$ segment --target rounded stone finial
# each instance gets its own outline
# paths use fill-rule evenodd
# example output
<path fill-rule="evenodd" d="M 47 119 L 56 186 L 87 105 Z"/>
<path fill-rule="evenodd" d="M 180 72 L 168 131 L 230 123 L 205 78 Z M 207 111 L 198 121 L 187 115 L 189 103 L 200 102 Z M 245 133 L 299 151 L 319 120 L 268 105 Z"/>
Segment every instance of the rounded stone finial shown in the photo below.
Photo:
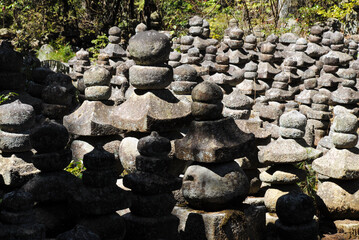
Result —
<path fill-rule="evenodd" d="M 195 16 L 189 19 L 189 25 L 192 26 L 198 26 L 202 27 L 203 25 L 203 18 L 199 16 Z"/>
<path fill-rule="evenodd" d="M 130 39 L 128 49 L 130 55 L 137 64 L 142 65 L 153 65 L 162 64 L 166 62 L 169 56 L 171 50 L 171 46 L 169 38 L 166 35 L 153 30 L 148 31 L 140 32 L 134 36 Z"/>
<path fill-rule="evenodd" d="M 17 132 L 25 130 L 31 127 L 35 122 L 35 112 L 32 106 L 30 105 L 21 103 L 19 100 L 17 100 L 11 103 L 7 104 L 5 104 L 0 106 L 0 122 L 1 130 L 11 132 Z"/>
<path fill-rule="evenodd" d="M 47 121 L 41 126 L 34 129 L 30 134 L 30 141 L 31 145 L 37 152 L 42 153 L 46 153 L 55 152 L 63 150 L 66 146 L 68 142 L 69 138 L 69 134 L 66 128 L 62 125 L 51 121 Z"/>
<path fill-rule="evenodd" d="M 136 34 L 137 33 L 147 31 L 147 26 L 143 23 L 141 23 L 137 25 L 135 29 Z"/>
<path fill-rule="evenodd" d="M 307 118 L 301 113 L 295 110 L 294 111 L 290 111 L 280 116 L 279 123 L 280 127 L 288 128 L 292 128 L 302 130 L 304 130 L 306 126 L 307 122 Z"/>
<path fill-rule="evenodd" d="M 234 28 L 230 30 L 229 35 L 229 36 L 231 39 L 240 40 L 242 39 L 244 34 L 243 30 L 242 30 L 239 28 Z"/>
<path fill-rule="evenodd" d="M 77 53 L 76 51 L 76 58 L 79 60 L 88 60 L 89 58 L 89 52 L 85 51 L 82 47 Z"/>
<path fill-rule="evenodd" d="M 83 78 L 85 86 L 85 87 L 98 86 L 107 86 L 110 84 L 111 78 L 111 74 L 108 70 L 104 68 L 99 66 L 96 66 L 91 68 L 85 72 Z"/>
<path fill-rule="evenodd" d="M 109 30 L 109 35 L 116 36 L 120 36 L 121 32 L 121 29 L 119 27 L 115 26 L 113 28 L 112 26 Z"/>
<path fill-rule="evenodd" d="M 153 131 L 149 136 L 141 138 L 138 142 L 137 148 L 138 150 L 141 155 L 150 157 L 163 156 L 168 155 L 171 150 L 171 145 L 170 141 L 166 138 L 160 136 L 157 132 Z"/>
<path fill-rule="evenodd" d="M 192 91 L 192 99 L 193 101 L 191 105 L 192 116 L 198 120 L 214 120 L 222 118 L 223 105 L 221 101 L 223 98 L 223 93 L 219 86 L 216 85 L 216 84 L 204 81 L 196 86 Z"/>
<path fill-rule="evenodd" d="M 223 93 L 220 87 L 216 84 L 205 81 L 196 86 L 192 91 L 192 100 L 195 102 L 211 103 L 215 103 L 220 102 L 223 98 Z"/>
<path fill-rule="evenodd" d="M 298 225 L 311 222 L 313 219 L 315 213 L 315 209 L 314 204 L 312 198 L 307 195 L 303 193 L 295 192 L 291 192 L 278 198 L 276 205 L 276 212 L 281 222 L 286 225 Z"/>

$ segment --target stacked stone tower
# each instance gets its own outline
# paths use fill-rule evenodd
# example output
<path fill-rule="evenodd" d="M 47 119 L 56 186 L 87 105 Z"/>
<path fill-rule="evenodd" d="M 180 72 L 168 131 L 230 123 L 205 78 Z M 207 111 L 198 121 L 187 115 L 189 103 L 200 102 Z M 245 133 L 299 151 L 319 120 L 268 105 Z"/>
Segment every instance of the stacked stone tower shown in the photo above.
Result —
<path fill-rule="evenodd" d="M 132 190 L 133 196 L 131 207 L 130 206 L 131 213 L 124 215 L 127 230 L 126 239 L 136 240 L 137 239 L 177 239 L 177 230 L 179 221 L 176 216 L 170 215 L 176 203 L 172 191 L 179 189 L 181 186 L 181 179 L 168 174 L 169 162 L 172 160 L 167 156 L 171 150 L 171 144 L 169 140 L 159 136 L 157 132 L 152 132 L 151 135 L 140 139 L 138 142 L 137 148 L 140 154 L 136 158 L 136 166 L 137 172 L 124 176 L 124 185 Z"/>
<path fill-rule="evenodd" d="M 306 161 L 312 158 L 318 157 L 321 152 L 311 148 L 304 148 L 305 144 L 302 139 L 305 133 L 305 128 L 307 121 L 306 117 L 297 111 L 290 111 L 282 115 L 279 120 L 280 130 L 280 138 L 272 142 L 261 150 L 258 155 L 259 161 L 262 163 L 272 166 L 260 174 L 260 181 L 271 184 L 270 188 L 265 192 L 265 204 L 269 212 L 274 212 L 277 199 L 288 192 L 300 190 L 296 183 L 302 181 L 305 177 L 305 172 L 295 167 L 294 164 L 299 162 Z"/>
<path fill-rule="evenodd" d="M 32 146 L 36 151 L 36 154 L 32 156 L 32 161 L 35 167 L 41 171 L 41 172 L 25 184 L 22 188 L 23 191 L 31 193 L 35 202 L 37 203 L 34 209 L 37 221 L 46 226 L 46 237 L 54 237 L 63 232 L 72 228 L 75 224 L 75 220 L 76 213 L 70 206 L 69 202 L 72 196 L 78 193 L 79 179 L 62 169 L 68 166 L 72 158 L 71 150 L 65 148 L 69 139 L 69 135 L 65 127 L 54 122 L 45 122 L 43 125 L 33 130 L 30 135 L 30 142 Z"/>
<path fill-rule="evenodd" d="M 110 65 L 114 65 L 116 62 L 125 60 L 122 58 L 126 57 L 126 51 L 120 46 L 121 40 L 121 29 L 118 27 L 114 26 L 109 29 L 109 38 L 108 38 L 110 43 L 103 49 L 100 50 L 100 53 L 104 53 L 107 54 L 110 60 Z"/>
<path fill-rule="evenodd" d="M 33 209 L 34 201 L 31 194 L 26 192 L 20 191 L 16 191 L 5 194 L 2 198 L 0 217 L 1 221 L 0 228 L 0 239 L 23 240 L 45 240 L 45 229 L 43 225 L 36 223 L 35 217 Z"/>
<path fill-rule="evenodd" d="M 83 160 L 86 170 L 83 174 L 82 180 L 84 185 L 79 193 L 75 197 L 75 201 L 81 212 L 81 219 L 79 220 L 79 224 L 84 226 L 96 234 L 102 239 L 116 239 L 123 240 L 126 232 L 124 219 L 116 213 L 116 211 L 130 207 L 131 196 L 129 192 L 128 195 L 123 189 L 119 188 L 116 184 L 118 177 L 118 173 L 115 167 L 116 160 L 114 155 L 106 151 L 100 146 L 95 146 L 95 148 L 90 152 L 84 155 L 84 160 Z"/>
<path fill-rule="evenodd" d="M 33 177 L 39 171 L 33 166 L 31 158 L 33 154 L 30 149 L 32 149 L 29 138 L 29 130 L 35 126 L 35 121 L 36 115 L 33 107 L 27 104 L 24 104 L 17 100 L 11 103 L 0 106 L 0 147 L 1 151 L 0 162 L 0 171 L 1 179 L 0 184 L 2 189 L 12 189 L 20 187 Z"/>
<path fill-rule="evenodd" d="M 342 232 L 347 233 L 350 239 L 354 239 L 358 237 L 358 229 L 359 205 L 358 201 L 359 189 L 359 170 L 357 162 L 358 158 L 358 150 L 356 146 L 358 141 L 357 129 L 358 127 L 358 120 L 356 116 L 345 111 L 335 117 L 331 129 L 332 131 L 330 135 L 334 147 L 329 150 L 324 156 L 315 160 L 312 165 L 313 169 L 317 172 L 319 181 L 317 194 L 319 206 L 325 217 L 333 220 L 338 232 Z"/>
<path fill-rule="evenodd" d="M 131 132 L 149 132 L 155 130 L 162 132 L 175 130 L 179 126 L 185 123 L 190 116 L 190 108 L 189 103 L 183 102 L 177 99 L 170 91 L 164 88 L 170 85 L 173 79 L 173 68 L 165 64 L 168 58 L 171 49 L 169 39 L 163 34 L 153 31 L 146 31 L 138 33 L 130 39 L 129 46 L 129 53 L 137 65 L 131 67 L 129 71 L 129 77 L 130 83 L 135 89 L 133 93 L 127 101 L 120 105 L 114 114 L 115 120 L 114 125 L 118 128 Z"/>
<path fill-rule="evenodd" d="M 213 83 L 203 82 L 196 86 L 192 92 L 192 114 L 196 120 L 191 123 L 187 134 L 184 138 L 175 141 L 175 154 L 177 158 L 184 160 L 196 162 L 186 169 L 183 179 L 182 192 L 184 197 L 188 203 L 188 207 L 175 207 L 174 214 L 180 218 L 180 230 L 182 239 L 190 239 L 191 234 L 195 234 L 202 239 L 228 239 L 231 235 L 234 239 L 247 237 L 248 231 L 245 226 L 245 220 L 241 210 L 221 211 L 228 208 L 237 209 L 248 194 L 249 188 L 249 182 L 244 172 L 234 160 L 246 151 L 249 142 L 253 140 L 253 135 L 244 133 L 238 129 L 232 118 L 223 118 L 221 113 L 223 106 L 221 102 L 223 94 L 220 88 Z M 202 226 L 197 224 L 204 224 L 202 228 L 195 229 L 191 225 Z M 224 221 L 227 222 L 223 225 L 220 223 Z M 225 226 L 229 227 L 227 230 Z"/>

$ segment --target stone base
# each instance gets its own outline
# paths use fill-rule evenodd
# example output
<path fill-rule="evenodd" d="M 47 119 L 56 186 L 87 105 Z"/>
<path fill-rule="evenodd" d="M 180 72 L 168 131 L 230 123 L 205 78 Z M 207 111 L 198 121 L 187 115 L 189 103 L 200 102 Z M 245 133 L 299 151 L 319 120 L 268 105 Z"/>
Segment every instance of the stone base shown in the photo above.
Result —
<path fill-rule="evenodd" d="M 40 171 L 35 168 L 31 162 L 31 160 L 33 153 L 31 152 L 25 152 L 23 153 L 9 154 L 12 156 L 4 156 L 4 153 L 0 158 L 0 186 L 12 188 L 20 187 L 28 181 L 35 175 Z"/>
<path fill-rule="evenodd" d="M 126 223 L 126 231 L 125 240 L 137 240 L 152 239 L 156 239 L 177 240 L 178 238 L 177 234 L 178 218 L 172 215 L 162 217 L 154 218 L 148 218 L 136 216 L 131 213 L 123 215 Z"/>
<path fill-rule="evenodd" d="M 336 226 L 338 234 L 339 233 L 344 233 L 348 238 L 349 239 L 354 239 L 359 238 L 359 221 L 357 220 L 336 220 L 338 221 L 334 221 L 335 226 Z"/>
<path fill-rule="evenodd" d="M 41 240 L 45 239 L 45 228 L 43 225 L 39 224 L 27 224 L 16 226 L 18 225 L 6 225 L 0 224 L 0 239 L 15 240 Z"/>
<path fill-rule="evenodd" d="M 312 222 L 305 224 L 301 224 L 289 226 L 282 224 L 280 220 L 277 220 L 275 224 L 277 233 L 280 240 L 310 240 L 318 240 L 318 225 L 316 221 L 314 219 Z"/>
<path fill-rule="evenodd" d="M 172 213 L 180 219 L 180 223 L 178 228 L 180 240 L 212 240 L 255 239 L 261 239 L 263 238 L 265 223 L 265 207 L 253 206 L 247 207 L 244 211 L 238 210 L 226 210 L 214 212 L 206 212 L 198 210 L 194 210 L 187 207 L 176 206 Z"/>
<path fill-rule="evenodd" d="M 170 131 L 181 126 L 190 120 L 191 116 L 191 106 L 189 102 L 179 101 L 168 89 L 146 91 L 135 89 L 133 93 L 129 99 L 118 107 L 113 113 L 114 125 L 115 127 L 129 131 L 135 131 L 144 132 L 157 131 L 161 132 L 166 131 Z"/>

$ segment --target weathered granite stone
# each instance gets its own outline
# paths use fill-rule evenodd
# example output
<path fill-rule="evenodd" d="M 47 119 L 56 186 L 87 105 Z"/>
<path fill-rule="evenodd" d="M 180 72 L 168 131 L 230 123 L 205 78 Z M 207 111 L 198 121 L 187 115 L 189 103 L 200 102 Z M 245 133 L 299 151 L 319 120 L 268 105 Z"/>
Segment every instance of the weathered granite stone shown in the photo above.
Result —
<path fill-rule="evenodd" d="M 0 106 L 0 126 L 3 131 L 12 132 L 21 132 L 26 130 L 33 126 L 35 122 L 35 115 L 34 108 L 30 105 L 26 104 L 22 104 L 18 99 L 12 103 L 6 104 Z"/>
<path fill-rule="evenodd" d="M 304 180 L 306 175 L 304 171 L 297 168 L 290 164 L 282 164 L 278 165 L 275 165 L 264 171 L 259 175 L 261 181 L 264 182 L 274 184 L 289 184 L 299 182 Z"/>
<path fill-rule="evenodd" d="M 83 76 L 85 87 L 98 86 L 105 85 L 109 85 L 111 80 L 111 75 L 109 71 L 104 68 L 99 66 L 96 66 L 91 68 L 84 73 L 84 78 Z"/>
<path fill-rule="evenodd" d="M 332 148 L 322 157 L 314 160 L 312 166 L 315 171 L 321 174 L 335 179 L 346 180 L 355 179 L 359 178 L 359 169 L 356 163 L 357 161 L 357 157 L 358 151 L 355 149 L 342 149 Z"/>
<path fill-rule="evenodd" d="M 249 190 L 249 182 L 243 170 L 234 162 L 230 162 L 225 164 L 206 165 L 205 167 L 200 165 L 192 165 L 187 169 L 183 178 L 183 185 L 182 187 L 183 195 L 190 205 L 191 206 L 197 209 L 202 209 L 215 210 L 222 209 L 227 205 L 243 201 L 247 195 Z"/>
<path fill-rule="evenodd" d="M 139 66 L 135 65 L 130 68 L 129 73 L 129 78 L 131 85 L 138 89 L 161 89 L 166 88 L 170 84 L 172 80 L 173 72 L 172 68 L 168 66 Z"/>
<path fill-rule="evenodd" d="M 154 65 L 159 64 L 164 62 L 168 59 L 171 49 L 170 42 L 167 36 L 163 34 L 157 32 L 153 30 L 148 31 L 140 32 L 134 36 L 130 39 L 129 43 L 128 50 L 131 56 L 137 64 L 144 65 Z"/>
<path fill-rule="evenodd" d="M 86 99 L 80 107 L 73 113 L 64 117 L 63 122 L 64 125 L 70 133 L 82 136 L 112 135 L 117 134 L 121 132 L 118 128 L 114 127 L 114 123 L 113 123 L 116 118 L 111 118 L 113 110 L 114 111 L 112 107 L 104 104 L 98 101 L 87 101 Z"/>
<path fill-rule="evenodd" d="M 334 219 L 357 219 L 359 215 L 359 211 L 358 196 L 359 192 L 358 190 L 359 180 L 354 180 L 350 181 L 324 181 L 319 183 L 318 187 L 317 194 L 322 203 L 326 204 L 320 207 L 325 208 L 325 212 L 329 213 L 330 217 Z"/>

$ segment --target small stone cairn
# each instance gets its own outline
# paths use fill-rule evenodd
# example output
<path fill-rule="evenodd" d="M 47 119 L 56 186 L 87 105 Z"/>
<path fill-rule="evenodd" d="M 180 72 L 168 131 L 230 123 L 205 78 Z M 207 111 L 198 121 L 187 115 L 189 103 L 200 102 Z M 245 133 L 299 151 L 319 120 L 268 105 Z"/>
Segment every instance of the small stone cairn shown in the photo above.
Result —
<path fill-rule="evenodd" d="M 259 79 L 265 82 L 269 85 L 273 84 L 272 83 L 272 80 L 275 75 L 279 74 L 281 70 L 274 65 L 276 48 L 276 40 L 278 40 L 279 39 L 274 36 L 276 35 L 272 35 L 267 38 L 266 42 L 262 43 L 260 49 L 259 57 L 258 72 L 258 79 Z"/>
<path fill-rule="evenodd" d="M 1 151 L 0 160 L 0 188 L 2 189 L 6 188 L 11 189 L 19 188 L 35 175 L 39 172 L 37 170 L 33 165 L 31 159 L 33 154 L 31 151 L 32 148 L 30 142 L 29 130 L 35 126 L 35 121 L 36 115 L 33 107 L 27 104 L 24 104 L 17 100 L 13 102 L 6 104 L 0 106 L 0 147 Z"/>
<path fill-rule="evenodd" d="M 82 94 L 85 89 L 83 82 L 83 75 L 86 71 L 90 69 L 91 65 L 91 63 L 89 57 L 89 52 L 85 51 L 84 49 L 80 49 L 76 54 L 76 59 L 73 66 L 73 71 L 70 75 L 72 79 L 74 87 L 75 86 Z"/>
<path fill-rule="evenodd" d="M 319 181 L 317 193 L 319 200 L 319 206 L 325 217 L 333 220 L 338 232 L 343 232 L 348 234 L 348 239 L 354 239 L 359 237 L 358 232 L 359 224 L 358 220 L 359 214 L 358 202 L 359 186 L 359 170 L 357 162 L 359 150 L 356 146 L 358 141 L 357 129 L 358 127 L 358 120 L 356 116 L 345 111 L 335 117 L 331 129 L 332 131 L 330 135 L 334 147 L 329 150 L 324 156 L 315 160 L 312 165 L 313 169 L 317 172 Z"/>
<path fill-rule="evenodd" d="M 302 193 L 296 192 L 292 192 L 285 195 L 281 196 L 278 200 L 276 204 L 276 211 L 279 218 L 275 223 L 276 229 L 277 234 L 280 240 L 285 240 L 289 239 L 298 240 L 306 239 L 311 240 L 318 240 L 318 224 L 314 218 L 315 210 L 313 199 L 307 195 Z"/>
<path fill-rule="evenodd" d="M 293 165 L 296 163 L 308 160 L 319 156 L 321 152 L 311 148 L 306 148 L 302 138 L 304 137 L 307 120 L 305 116 L 297 111 L 290 111 L 282 115 L 279 120 L 280 132 L 280 138 L 279 138 L 260 150 L 258 157 L 260 163 L 266 164 L 272 166 L 260 174 L 260 180 L 271 185 L 265 194 L 265 204 L 269 212 L 274 212 L 277 200 L 281 196 L 289 192 L 300 190 L 296 183 L 302 181 L 305 177 L 305 171 L 298 169 Z"/>
<path fill-rule="evenodd" d="M 44 116 L 62 123 L 63 117 L 73 111 L 77 105 L 75 96 L 76 94 L 76 88 L 72 85 L 71 78 L 67 75 L 60 73 L 53 73 L 46 76 L 45 82 L 46 84 L 43 89 L 41 96 L 43 101 L 42 106 L 42 113 Z"/>
<path fill-rule="evenodd" d="M 175 130 L 178 126 L 184 124 L 190 116 L 190 103 L 178 100 L 170 91 L 164 88 L 170 85 L 173 79 L 173 72 L 172 68 L 164 63 L 167 61 L 170 51 L 170 42 L 167 36 L 152 30 L 138 33 L 130 39 L 129 46 L 129 53 L 137 65 L 132 66 L 129 71 L 129 79 L 131 84 L 135 89 L 133 93 L 128 100 L 119 106 L 113 114 L 115 119 L 114 126 L 129 132 L 148 132 L 156 130 L 162 132 Z"/>
<path fill-rule="evenodd" d="M 123 240 L 126 232 L 125 222 L 123 218 L 115 212 L 130 206 L 131 197 L 130 193 L 127 193 L 116 185 L 118 174 L 116 167 L 115 169 L 116 160 L 113 154 L 106 151 L 100 146 L 95 146 L 95 148 L 90 152 L 84 155 L 84 165 L 86 169 L 83 174 L 83 186 L 75 197 L 75 202 L 81 212 L 82 218 L 77 222 L 98 235 L 101 239 L 108 240 L 116 239 Z"/>
<path fill-rule="evenodd" d="M 171 161 L 168 155 L 171 150 L 171 144 L 168 139 L 159 136 L 157 132 L 152 132 L 151 135 L 140 139 L 138 142 L 137 148 L 140 154 L 136 158 L 136 166 L 137 172 L 124 176 L 124 185 L 132 190 L 133 196 L 132 203 L 130 208 L 131 212 L 123 216 L 126 222 L 126 239 L 136 240 L 137 239 L 177 239 L 178 218 L 171 214 L 176 201 L 172 193 L 175 190 L 180 189 L 181 185 L 181 179 L 168 174 L 169 162 Z"/>
<path fill-rule="evenodd" d="M 246 220 L 241 210 L 224 210 L 239 205 L 247 196 L 249 189 L 249 182 L 244 172 L 234 160 L 245 152 L 249 142 L 253 140 L 253 135 L 244 133 L 238 129 L 233 118 L 222 118 L 222 103 L 223 93 L 217 85 L 206 81 L 197 85 L 192 92 L 192 114 L 196 120 L 191 123 L 187 134 L 184 138 L 175 141 L 175 154 L 178 159 L 196 162 L 186 169 L 183 179 L 182 192 L 189 206 L 176 206 L 173 213 L 180 219 L 180 239 L 190 239 L 194 234 L 202 239 L 229 239 L 228 235 L 232 238 L 243 238 L 249 234 L 249 230 L 243 225 Z M 227 219 L 226 224 L 222 225 L 223 219 Z"/>
<path fill-rule="evenodd" d="M 45 225 L 47 237 L 55 237 L 59 234 L 71 228 L 75 225 L 75 219 L 76 213 L 70 206 L 70 197 L 76 194 L 79 186 L 79 179 L 67 172 L 63 170 L 71 162 L 72 156 L 71 150 L 65 148 L 69 139 L 69 135 L 65 127 L 55 122 L 49 121 L 31 131 L 30 136 L 30 142 L 32 146 L 36 151 L 32 158 L 33 165 L 42 172 L 40 173 L 26 183 L 22 188 L 23 191 L 31 193 L 35 202 L 37 203 L 34 209 L 37 220 L 41 224 Z"/>
<path fill-rule="evenodd" d="M 1 221 L 0 226 L 0 239 L 23 240 L 45 240 L 45 229 L 43 225 L 36 223 L 35 217 L 33 209 L 34 201 L 31 194 L 23 191 L 18 190 L 5 194 L 2 198 L 0 217 Z"/>
<path fill-rule="evenodd" d="M 100 53 L 103 53 L 108 55 L 109 59 L 109 64 L 112 66 L 119 61 L 124 61 L 124 57 L 126 57 L 126 51 L 120 46 L 121 40 L 121 30 L 119 27 L 115 26 L 110 28 L 108 34 L 109 34 L 109 38 L 108 38 L 110 43 L 103 49 L 100 50 Z"/>
<path fill-rule="evenodd" d="M 111 95 L 111 89 L 110 85 L 111 75 L 109 71 L 102 67 L 98 66 L 95 66 L 84 73 L 85 96 L 86 100 L 82 104 L 77 110 L 63 118 L 63 124 L 71 134 L 75 135 L 76 139 L 71 144 L 71 148 L 73 151 L 73 158 L 78 160 L 83 159 L 83 155 L 93 150 L 94 146 L 99 144 L 119 146 L 118 140 L 122 138 L 117 135 L 122 132 L 122 131 L 114 126 L 113 112 L 117 109 L 109 99 Z M 113 153 L 117 151 L 115 146 L 112 150 L 105 147 L 106 149 Z M 119 166 L 119 175 L 123 169 Z"/>
<path fill-rule="evenodd" d="M 307 112 L 308 121 L 307 122 L 306 131 L 313 133 L 309 138 L 306 138 L 306 141 L 309 146 L 317 146 L 320 140 L 327 134 L 330 122 L 331 114 L 329 110 L 329 99 L 327 95 L 326 95 L 319 92 L 313 96 L 312 101 L 311 108 Z"/>

